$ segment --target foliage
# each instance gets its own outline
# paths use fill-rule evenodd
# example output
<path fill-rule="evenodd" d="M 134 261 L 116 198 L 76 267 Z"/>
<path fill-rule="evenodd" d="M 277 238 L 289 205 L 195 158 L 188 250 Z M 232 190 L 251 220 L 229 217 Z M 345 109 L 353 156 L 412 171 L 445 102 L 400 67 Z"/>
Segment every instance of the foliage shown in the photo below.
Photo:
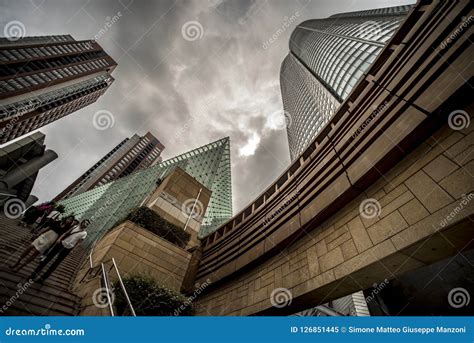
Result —
<path fill-rule="evenodd" d="M 129 220 L 147 230 L 180 247 L 185 248 L 190 238 L 190 234 L 186 232 L 182 229 L 170 223 L 164 219 L 155 212 L 147 207 L 139 207 L 130 213 L 125 220 Z"/>
<path fill-rule="evenodd" d="M 152 277 L 141 275 L 136 275 L 123 278 L 123 282 L 133 307 L 137 316 L 153 316 L 192 315 L 192 305 L 188 299 L 184 295 L 159 284 Z M 121 289 L 120 285 L 117 281 L 114 285 L 114 289 L 119 291 L 115 291 L 115 305 L 119 315 L 130 315 L 126 298 Z"/>

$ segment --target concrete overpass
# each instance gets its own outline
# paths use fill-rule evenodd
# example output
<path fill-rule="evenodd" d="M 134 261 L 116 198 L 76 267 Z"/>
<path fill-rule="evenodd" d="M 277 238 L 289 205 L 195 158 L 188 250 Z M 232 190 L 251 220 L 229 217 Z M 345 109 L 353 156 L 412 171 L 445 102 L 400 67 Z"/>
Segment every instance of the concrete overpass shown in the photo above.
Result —
<path fill-rule="evenodd" d="M 473 12 L 469 1 L 424 1 L 419 2 L 375 62 L 325 128 L 300 157 L 259 197 L 218 230 L 204 239 L 196 282 L 212 281 L 196 304 L 197 315 L 234 315 L 289 314 L 372 286 L 374 282 L 396 278 L 406 272 L 473 248 L 474 184 L 474 124 L 469 125 L 474 107 L 472 100 L 473 68 L 472 28 Z M 288 289 L 291 300 L 283 307 L 272 306 L 271 298 L 279 288 Z"/>

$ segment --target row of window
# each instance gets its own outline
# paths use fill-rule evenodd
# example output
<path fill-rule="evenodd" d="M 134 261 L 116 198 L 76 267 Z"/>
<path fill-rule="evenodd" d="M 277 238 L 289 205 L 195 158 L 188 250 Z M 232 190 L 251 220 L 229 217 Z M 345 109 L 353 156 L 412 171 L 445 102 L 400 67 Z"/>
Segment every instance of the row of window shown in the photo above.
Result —
<path fill-rule="evenodd" d="M 5 62 L 27 60 L 36 58 L 54 56 L 67 54 L 74 53 L 80 53 L 88 50 L 92 50 L 94 45 L 89 41 L 84 42 L 80 42 L 60 45 L 42 46 L 27 48 L 16 48 L 8 49 L 0 51 L 0 60 Z"/>
<path fill-rule="evenodd" d="M 129 166 L 129 162 L 135 160 L 136 156 L 140 154 L 145 147 L 149 140 L 146 136 L 140 140 L 140 141 L 134 148 L 125 155 L 122 160 L 117 163 L 103 178 L 99 181 L 98 186 L 105 184 L 115 179 L 120 176 L 123 171 L 125 167 Z"/>
<path fill-rule="evenodd" d="M 21 101 L 9 104 L 3 106 L 0 112 L 0 119 L 1 121 L 1 116 L 8 117 L 16 115 L 20 111 L 17 109 L 27 108 L 29 113 L 31 111 L 30 107 L 34 104 L 34 109 L 40 106 L 47 105 L 74 95 L 79 96 L 84 92 L 88 92 L 95 87 L 104 87 L 108 85 L 112 82 L 112 78 L 106 73 L 103 74 L 78 83 L 54 90 L 36 97 L 25 99 Z"/>
<path fill-rule="evenodd" d="M 25 88 L 33 87 L 42 84 L 47 83 L 64 78 L 78 75 L 102 69 L 110 64 L 104 59 L 88 62 L 87 63 L 44 72 L 25 76 L 20 76 L 4 81 L 0 81 L 0 88 L 1 92 L 11 92 Z"/>
<path fill-rule="evenodd" d="M 88 105 L 96 101 L 97 99 L 105 90 L 104 88 L 103 90 L 97 91 L 83 97 L 71 101 L 59 107 L 56 107 L 50 110 L 17 123 L 13 125 L 10 129 L 5 131 L 1 138 L 1 142 L 3 143 L 32 131 L 59 119 L 64 116 Z"/>

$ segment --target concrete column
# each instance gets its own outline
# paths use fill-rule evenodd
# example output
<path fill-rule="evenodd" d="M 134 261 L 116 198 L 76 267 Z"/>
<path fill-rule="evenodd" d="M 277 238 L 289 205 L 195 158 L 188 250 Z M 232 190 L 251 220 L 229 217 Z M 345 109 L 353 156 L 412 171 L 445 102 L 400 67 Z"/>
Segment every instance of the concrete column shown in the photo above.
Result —
<path fill-rule="evenodd" d="M 25 204 L 26 208 L 27 208 L 32 205 L 37 201 L 39 200 L 38 197 L 37 197 L 33 195 L 29 195 L 29 196 L 25 202 Z"/>
<path fill-rule="evenodd" d="M 181 287 L 181 292 L 185 294 L 191 294 L 194 290 L 194 286 L 199 265 L 203 250 L 201 245 L 192 250 L 192 255 Z"/>
<path fill-rule="evenodd" d="M 0 179 L 0 189 L 10 189 L 12 188 L 27 178 L 32 176 L 42 168 L 54 160 L 58 157 L 57 153 L 51 150 L 46 150 L 42 156 L 35 157 L 18 167 L 9 172 Z"/>

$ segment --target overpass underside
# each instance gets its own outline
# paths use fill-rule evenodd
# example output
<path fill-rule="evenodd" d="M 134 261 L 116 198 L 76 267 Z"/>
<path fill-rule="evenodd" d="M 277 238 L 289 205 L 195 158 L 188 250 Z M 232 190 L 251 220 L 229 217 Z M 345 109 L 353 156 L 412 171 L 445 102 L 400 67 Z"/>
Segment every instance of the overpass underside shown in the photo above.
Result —
<path fill-rule="evenodd" d="M 472 6 L 467 1 L 420 1 L 367 73 L 319 136 L 279 179 L 249 206 L 205 240 L 200 265 L 197 272 L 197 283 L 210 280 L 211 284 L 199 299 L 196 308 L 199 315 L 229 315 L 288 314 L 333 300 L 383 281 L 396 279 L 405 273 L 474 248 L 474 148 L 473 115 L 472 87 L 473 83 Z M 282 307 L 274 306 L 275 289 L 287 289 L 292 299 Z"/>

